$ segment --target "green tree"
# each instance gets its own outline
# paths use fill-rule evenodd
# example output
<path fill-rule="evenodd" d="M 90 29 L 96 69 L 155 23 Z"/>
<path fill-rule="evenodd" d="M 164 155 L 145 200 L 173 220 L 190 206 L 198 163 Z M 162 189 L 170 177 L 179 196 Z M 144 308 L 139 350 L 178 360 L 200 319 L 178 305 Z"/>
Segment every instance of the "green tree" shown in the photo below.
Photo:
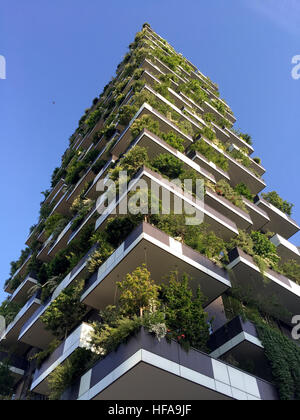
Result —
<path fill-rule="evenodd" d="M 209 331 L 208 314 L 203 310 L 204 297 L 199 287 L 194 297 L 189 284 L 190 279 L 186 274 L 180 279 L 177 278 L 177 272 L 170 273 L 169 284 L 163 286 L 163 300 L 165 304 L 165 312 L 167 325 L 170 330 L 170 336 L 175 339 L 179 340 L 184 347 L 188 348 L 191 346 L 201 350 L 206 350 L 207 343 L 209 336 Z"/>
<path fill-rule="evenodd" d="M 47 309 L 41 318 L 47 330 L 51 331 L 53 335 L 59 339 L 66 338 L 71 330 L 75 327 L 86 312 L 86 306 L 80 303 L 80 298 L 83 287 L 83 281 L 74 286 L 64 290 L 51 304 Z"/>
<path fill-rule="evenodd" d="M 159 303 L 158 300 L 160 286 L 156 285 L 151 278 L 151 275 L 144 263 L 141 267 L 137 267 L 131 274 L 127 274 L 125 279 L 121 282 L 117 282 L 117 285 L 121 293 L 119 300 L 120 307 L 122 314 L 129 316 L 138 315 L 142 317 L 145 310 L 155 310 Z"/>

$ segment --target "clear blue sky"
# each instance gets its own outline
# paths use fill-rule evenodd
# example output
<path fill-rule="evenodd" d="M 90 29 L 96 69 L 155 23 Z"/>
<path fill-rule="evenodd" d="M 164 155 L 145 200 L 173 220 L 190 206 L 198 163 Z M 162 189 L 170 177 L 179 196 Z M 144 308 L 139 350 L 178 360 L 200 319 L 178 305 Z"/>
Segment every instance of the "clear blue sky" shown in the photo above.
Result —
<path fill-rule="evenodd" d="M 81 115 L 114 74 L 116 66 L 120 62 L 135 34 L 146 21 L 178 50 L 191 60 L 205 74 L 220 85 L 222 95 L 229 103 L 236 115 L 239 127 L 253 136 L 256 155 L 260 156 L 267 171 L 265 178 L 271 190 L 275 189 L 286 199 L 295 204 L 293 216 L 300 223 L 299 166 L 300 146 L 299 140 L 300 82 L 291 78 L 292 56 L 300 54 L 300 2 L 296 0 L 196 0 L 188 1 L 168 0 L 128 1 L 72 0 L 0 0 L 0 54 L 7 59 L 7 80 L 0 80 L 0 126 L 1 146 L 0 163 L 1 205 L 0 280 L 1 286 L 8 277 L 10 261 L 18 258 L 31 225 L 36 222 L 41 198 L 40 192 L 48 188 L 52 171 L 57 166 Z M 299 234 L 292 242 L 300 244 Z M 0 290 L 0 299 L 5 296 Z"/>

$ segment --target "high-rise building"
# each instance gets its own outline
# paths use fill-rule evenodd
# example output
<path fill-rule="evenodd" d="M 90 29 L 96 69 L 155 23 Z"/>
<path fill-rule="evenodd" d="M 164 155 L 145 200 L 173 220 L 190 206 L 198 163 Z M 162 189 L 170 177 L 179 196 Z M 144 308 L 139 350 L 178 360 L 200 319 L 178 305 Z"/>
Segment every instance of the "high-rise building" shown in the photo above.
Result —
<path fill-rule="evenodd" d="M 82 117 L 58 168 L 53 172 L 51 189 L 46 191 L 37 225 L 32 228 L 19 260 L 11 264 L 11 276 L 4 286 L 9 297 L 1 306 L 0 313 L 7 323 L 0 336 L 0 393 L 3 398 L 25 399 L 112 400 L 268 400 L 300 398 L 300 355 L 297 324 L 300 305 L 300 250 L 288 240 L 300 229 L 291 216 L 292 205 L 273 191 L 265 194 L 264 169 L 259 158 L 255 157 L 251 137 L 233 128 L 236 120 L 229 106 L 219 97 L 219 87 L 145 24 L 117 69 L 116 75 Z"/>

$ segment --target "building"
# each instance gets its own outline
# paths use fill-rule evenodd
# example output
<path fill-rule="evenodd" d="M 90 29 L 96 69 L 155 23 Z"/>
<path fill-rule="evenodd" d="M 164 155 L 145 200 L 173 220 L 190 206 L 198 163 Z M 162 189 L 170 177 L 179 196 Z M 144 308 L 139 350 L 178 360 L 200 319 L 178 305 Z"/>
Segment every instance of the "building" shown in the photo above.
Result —
<path fill-rule="evenodd" d="M 1 309 L 8 323 L 0 338 L 2 365 L 12 378 L 7 396 L 17 399 L 38 399 L 57 398 L 72 400 L 184 400 L 258 400 L 297 399 L 300 377 L 297 372 L 300 360 L 298 342 L 292 334 L 293 318 L 297 314 L 300 302 L 300 250 L 288 241 L 300 228 L 290 216 L 292 206 L 274 192 L 262 193 L 266 186 L 262 177 L 265 171 L 259 158 L 254 158 L 251 137 L 232 128 L 236 120 L 230 108 L 219 96 L 219 87 L 145 24 L 117 69 L 116 75 L 82 117 L 58 168 L 53 172 L 51 189 L 46 192 L 38 223 L 31 231 L 20 259 L 12 264 L 11 278 L 4 285 L 9 297 Z M 163 289 L 154 295 L 155 305 L 149 299 L 141 305 L 140 316 L 122 308 L 128 334 L 118 330 L 121 315 L 112 309 L 110 313 L 119 317 L 109 323 L 101 312 L 110 305 L 119 305 L 122 288 L 118 285 L 129 273 L 143 284 L 147 272 Z M 191 305 L 180 315 L 172 305 L 165 288 L 170 283 L 170 272 L 179 284 L 186 277 L 193 296 L 185 294 Z M 149 199 L 158 205 L 159 214 L 132 214 L 130 204 L 141 209 L 144 196 L 134 201 L 141 185 L 148 190 L 146 208 L 149 212 Z M 202 224 L 187 225 L 188 211 L 194 212 Z M 102 192 L 113 181 L 117 181 L 113 197 Z M 147 325 L 147 315 L 152 321 L 159 312 L 165 321 Z M 102 338 L 104 319 L 111 338 Z M 194 180 L 189 190 L 184 189 L 184 179 Z M 184 205 L 185 214 L 176 214 L 177 204 Z M 195 189 L 197 180 L 201 180 L 202 196 Z M 119 176 L 121 171 L 127 171 L 126 184 Z M 201 305 L 196 299 L 198 287 L 202 292 Z M 198 329 L 194 321 L 202 318 Z M 57 373 L 67 381 L 57 380 Z"/>

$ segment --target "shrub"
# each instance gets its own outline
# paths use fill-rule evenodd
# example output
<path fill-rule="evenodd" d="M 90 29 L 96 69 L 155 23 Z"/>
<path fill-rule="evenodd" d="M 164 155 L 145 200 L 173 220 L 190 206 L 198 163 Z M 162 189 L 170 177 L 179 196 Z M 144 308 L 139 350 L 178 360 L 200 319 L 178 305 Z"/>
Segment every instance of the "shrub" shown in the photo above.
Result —
<path fill-rule="evenodd" d="M 135 105 L 123 105 L 125 106 L 121 107 L 119 114 L 119 123 L 124 126 L 127 126 L 137 112 L 138 111 L 138 107 Z"/>
<path fill-rule="evenodd" d="M 219 195 L 224 197 L 231 202 L 236 206 L 240 208 L 244 211 L 247 212 L 246 206 L 245 205 L 240 194 L 234 189 L 232 188 L 226 180 L 223 179 L 218 181 L 215 187 L 215 192 Z"/>
<path fill-rule="evenodd" d="M 261 165 L 261 159 L 258 157 L 254 157 L 253 159 L 257 164 Z"/>
<path fill-rule="evenodd" d="M 158 135 L 159 135 L 160 131 L 159 130 L 159 124 L 158 122 L 153 120 L 150 116 L 146 115 L 143 116 L 139 118 L 140 119 L 135 120 L 131 126 L 131 131 L 132 137 L 133 139 L 137 137 L 142 131 L 145 128 L 152 132 L 153 134 Z"/>
<path fill-rule="evenodd" d="M 65 220 L 64 216 L 58 213 L 56 213 L 48 217 L 48 218 L 45 223 L 45 234 L 47 238 L 51 236 L 51 235 L 57 228 L 58 226 L 59 228 L 62 227 L 63 229 L 63 224 L 65 224 L 66 218 Z"/>
<path fill-rule="evenodd" d="M 66 184 L 70 185 L 74 185 L 75 184 L 80 180 L 82 173 L 86 168 L 87 166 L 83 161 L 79 161 L 75 158 L 71 163 L 67 169 L 67 171 L 65 179 Z"/>
<path fill-rule="evenodd" d="M 300 265 L 294 260 L 289 260 L 280 267 L 284 275 L 295 282 L 300 285 Z"/>
<path fill-rule="evenodd" d="M 10 300 L 6 300 L 4 301 L 3 301 L 0 307 L 0 315 L 4 317 L 6 322 L 6 325 L 8 325 L 13 321 L 20 310 L 22 306 L 21 305 L 14 302 L 8 301 Z"/>
<path fill-rule="evenodd" d="M 211 161 L 221 168 L 222 170 L 227 171 L 228 169 L 228 165 L 229 165 L 227 160 L 226 157 L 216 151 L 215 150 L 212 146 L 207 143 L 202 139 L 199 140 L 198 140 L 191 146 L 191 150 L 197 151 L 209 160 Z"/>
<path fill-rule="evenodd" d="M 180 130 L 184 133 L 188 135 L 193 136 L 194 132 L 192 125 L 189 121 L 185 120 L 178 122 L 177 124 Z"/>
<path fill-rule="evenodd" d="M 59 295 L 46 310 L 42 316 L 41 319 L 44 324 L 46 329 L 50 331 L 53 335 L 59 339 L 67 338 L 68 335 L 71 331 L 78 323 L 82 318 L 86 312 L 86 306 L 80 303 L 80 299 L 83 287 L 83 282 L 63 290 Z"/>
<path fill-rule="evenodd" d="M 97 175 L 101 170 L 107 163 L 107 161 L 102 159 L 100 159 L 96 161 L 94 165 L 93 165 L 91 169 L 94 174 Z"/>
<path fill-rule="evenodd" d="M 105 231 L 106 233 L 108 242 L 114 246 L 114 247 L 118 247 L 127 237 L 133 230 L 142 220 L 140 215 L 136 216 L 132 215 L 128 215 L 128 216 L 112 218 L 108 220 Z"/>
<path fill-rule="evenodd" d="M 109 257 L 113 252 L 114 248 L 106 241 L 104 237 L 98 242 L 98 246 L 97 248 L 90 257 L 87 262 L 87 269 L 90 273 L 94 273 Z"/>
<path fill-rule="evenodd" d="M 292 208 L 295 205 L 284 200 L 280 197 L 276 191 L 271 191 L 273 192 L 266 193 L 262 193 L 262 197 L 267 201 L 276 207 L 283 212 L 290 216 L 292 215 Z"/>
<path fill-rule="evenodd" d="M 85 121 L 85 124 L 89 127 L 87 128 L 92 129 L 95 125 L 100 119 L 102 115 L 102 110 L 99 108 L 92 112 L 91 113 Z"/>
<path fill-rule="evenodd" d="M 240 183 L 234 188 L 237 193 L 244 196 L 246 198 L 251 201 L 253 201 L 254 197 L 247 185 L 243 183 Z"/>
<path fill-rule="evenodd" d="M 81 376 L 85 372 L 89 366 L 93 358 L 92 352 L 84 348 L 78 348 L 71 355 L 65 362 L 57 367 L 49 376 L 48 380 L 50 391 L 49 400 L 59 400 L 64 392 L 68 387 L 72 385 L 76 378 Z"/>
<path fill-rule="evenodd" d="M 160 137 L 167 143 L 174 148 L 181 152 L 184 152 L 185 149 L 184 144 L 184 140 L 183 138 L 178 136 L 177 134 L 172 131 L 168 131 L 168 133 L 160 133 Z"/>
<path fill-rule="evenodd" d="M 183 163 L 177 158 L 167 153 L 165 154 L 161 154 L 156 157 L 151 163 L 152 167 L 156 169 L 164 175 L 171 179 L 175 179 L 178 178 L 181 174 L 183 170 Z"/>

